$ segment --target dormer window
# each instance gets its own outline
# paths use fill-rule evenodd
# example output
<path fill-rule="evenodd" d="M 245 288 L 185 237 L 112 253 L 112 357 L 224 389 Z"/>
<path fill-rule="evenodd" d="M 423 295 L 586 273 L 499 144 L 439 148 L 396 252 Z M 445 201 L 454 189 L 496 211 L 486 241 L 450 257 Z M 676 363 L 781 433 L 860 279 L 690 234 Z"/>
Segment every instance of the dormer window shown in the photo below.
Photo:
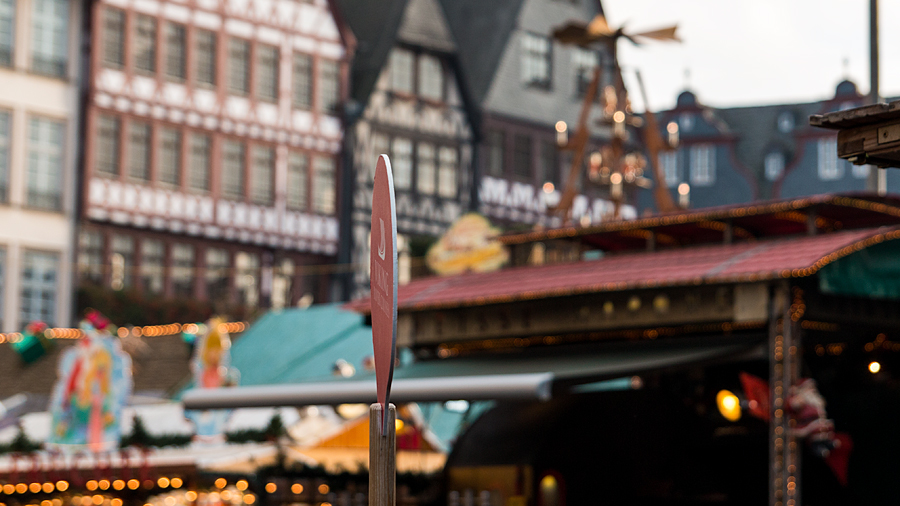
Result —
<path fill-rule="evenodd" d="M 551 80 L 551 43 L 549 38 L 542 35 L 531 33 L 524 33 L 522 38 L 521 69 L 521 75 L 523 82 L 526 86 L 531 86 L 549 89 Z"/>
<path fill-rule="evenodd" d="M 794 117 L 789 111 L 784 111 L 779 114 L 777 121 L 777 127 L 779 131 L 783 133 L 787 133 L 791 132 L 794 128 L 795 124 Z"/>
<path fill-rule="evenodd" d="M 413 79 L 414 73 L 413 74 L 414 57 L 413 53 L 404 49 L 394 48 L 391 53 L 390 65 L 391 91 L 412 95 L 414 83 Z"/>
<path fill-rule="evenodd" d="M 785 157 L 783 153 L 779 151 L 769 153 L 765 158 L 764 165 L 766 179 L 770 181 L 775 181 L 781 178 L 785 167 Z"/>
<path fill-rule="evenodd" d="M 418 92 L 421 97 L 429 100 L 440 101 L 443 99 L 443 79 L 442 66 L 440 61 L 437 57 L 423 53 L 419 58 L 418 63 Z"/>
<path fill-rule="evenodd" d="M 680 129 L 684 132 L 688 132 L 692 130 L 694 125 L 694 115 L 691 113 L 682 113 L 679 119 L 679 123 Z"/>

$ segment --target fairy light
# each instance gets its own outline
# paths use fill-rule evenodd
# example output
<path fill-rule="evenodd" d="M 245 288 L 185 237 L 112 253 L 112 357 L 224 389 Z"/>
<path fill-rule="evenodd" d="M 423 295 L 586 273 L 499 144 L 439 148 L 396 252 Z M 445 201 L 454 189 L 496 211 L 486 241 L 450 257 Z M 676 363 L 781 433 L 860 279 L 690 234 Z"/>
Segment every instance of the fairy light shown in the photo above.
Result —
<path fill-rule="evenodd" d="M 116 331 L 116 335 L 121 338 L 125 338 L 131 335 L 138 337 L 161 337 L 175 335 L 182 333 L 197 333 L 201 327 L 195 323 L 171 323 L 173 324 L 127 327 L 119 327 Z M 73 328 L 49 328 L 44 331 L 44 337 L 48 339 L 76 340 L 84 337 L 84 333 L 81 329 Z M 249 323 L 244 321 L 220 323 L 219 332 L 238 333 L 244 332 L 249 327 Z M 18 332 L 0 333 L 0 344 L 7 343 L 13 344 L 22 341 L 23 334 Z"/>

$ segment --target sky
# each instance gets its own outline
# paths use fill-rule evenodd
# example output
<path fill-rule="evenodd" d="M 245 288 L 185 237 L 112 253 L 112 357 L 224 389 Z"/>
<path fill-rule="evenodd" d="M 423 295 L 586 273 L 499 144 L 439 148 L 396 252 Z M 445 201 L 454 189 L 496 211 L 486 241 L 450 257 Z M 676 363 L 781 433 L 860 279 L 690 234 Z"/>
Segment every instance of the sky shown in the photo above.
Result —
<path fill-rule="evenodd" d="M 601 0 L 608 22 L 614 29 L 624 24 L 627 32 L 639 32 L 677 23 L 682 44 L 651 42 L 636 47 L 624 40 L 619 45 L 619 59 L 632 97 L 638 96 L 633 70 L 640 70 L 652 109 L 661 110 L 673 107 L 678 93 L 691 88 L 701 103 L 718 107 L 727 107 L 815 101 L 833 96 L 836 84 L 846 77 L 855 82 L 862 93 L 869 93 L 869 0 Z M 892 30 L 889 21 L 900 19 L 900 0 L 879 0 L 880 96 L 900 96 L 900 30 Z M 642 99 L 633 98 L 637 111 L 644 109 Z"/>

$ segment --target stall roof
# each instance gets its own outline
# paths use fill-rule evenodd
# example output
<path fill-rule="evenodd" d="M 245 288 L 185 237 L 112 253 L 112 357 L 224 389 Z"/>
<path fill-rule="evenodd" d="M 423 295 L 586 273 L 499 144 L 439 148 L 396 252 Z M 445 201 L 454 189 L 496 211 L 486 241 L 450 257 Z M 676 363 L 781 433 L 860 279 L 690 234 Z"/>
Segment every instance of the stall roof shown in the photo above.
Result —
<path fill-rule="evenodd" d="M 681 247 L 723 242 L 729 224 L 734 242 L 807 234 L 812 219 L 816 233 L 894 225 L 900 224 L 900 197 L 862 193 L 842 194 L 826 194 L 787 200 L 768 201 L 749 204 L 738 204 L 685 211 L 675 214 L 658 215 L 631 220 L 612 221 L 586 227 L 567 227 L 504 235 L 499 238 L 504 244 L 513 245 L 553 240 L 570 240 L 582 243 L 586 248 L 595 248 L 610 252 L 645 249 L 652 231 L 657 248 Z"/>
<path fill-rule="evenodd" d="M 412 311 L 461 307 L 581 294 L 665 286 L 688 286 L 719 283 L 750 282 L 770 279 L 810 276 L 826 265 L 849 254 L 881 242 L 900 238 L 900 226 L 837 232 L 813 236 L 805 236 L 624 254 L 611 254 L 597 260 L 537 266 L 525 266 L 488 273 L 471 273 L 457 276 L 422 278 L 399 288 L 398 307 L 400 311 Z M 348 306 L 366 313 L 370 311 L 369 300 L 363 299 L 352 303 Z"/>
<path fill-rule="evenodd" d="M 391 399 L 395 402 L 426 402 L 430 401 L 522 399 L 545 400 L 551 398 L 555 390 L 569 385 L 627 376 L 737 356 L 747 358 L 761 353 L 762 336 L 730 337 L 713 336 L 700 338 L 638 342 L 609 343 L 603 346 L 561 346 L 551 351 L 524 350 L 519 353 L 485 354 L 417 362 L 395 370 Z M 374 377 L 360 380 L 318 382 L 208 390 L 196 389 L 185 393 L 183 399 L 186 409 L 208 409 L 261 406 L 297 406 L 314 404 L 371 403 L 376 399 Z"/>

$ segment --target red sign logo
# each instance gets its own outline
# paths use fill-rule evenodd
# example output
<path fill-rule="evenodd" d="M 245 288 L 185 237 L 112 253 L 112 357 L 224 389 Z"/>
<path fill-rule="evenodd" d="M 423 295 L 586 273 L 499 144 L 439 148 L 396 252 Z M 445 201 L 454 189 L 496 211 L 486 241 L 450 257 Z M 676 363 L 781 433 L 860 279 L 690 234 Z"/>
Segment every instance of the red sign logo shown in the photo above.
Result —
<path fill-rule="evenodd" d="M 392 174 L 388 157 L 381 154 L 378 159 L 374 179 L 372 204 L 371 239 L 370 249 L 371 281 L 370 292 L 373 338 L 378 401 L 382 406 L 382 413 L 386 413 L 389 400 L 396 350 L 397 290 L 398 283 L 397 266 L 397 237 L 395 200 Z"/>

